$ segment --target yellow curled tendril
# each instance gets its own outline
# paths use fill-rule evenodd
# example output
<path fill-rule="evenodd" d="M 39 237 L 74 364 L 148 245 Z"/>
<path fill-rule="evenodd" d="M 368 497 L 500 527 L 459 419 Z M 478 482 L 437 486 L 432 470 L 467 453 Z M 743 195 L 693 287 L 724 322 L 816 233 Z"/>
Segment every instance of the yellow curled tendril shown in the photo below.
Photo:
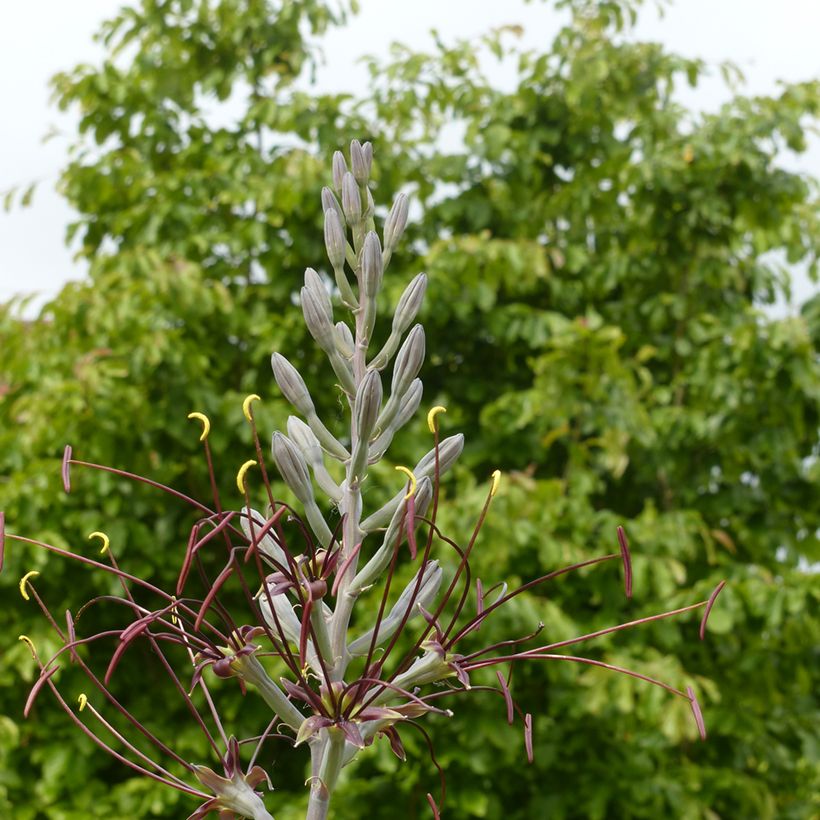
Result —
<path fill-rule="evenodd" d="M 245 398 L 242 405 L 243 413 L 248 421 L 248 422 L 252 422 L 251 410 L 250 407 L 253 401 L 261 400 L 260 396 L 256 394 L 251 394 Z"/>
<path fill-rule="evenodd" d="M 427 419 L 428 427 L 431 433 L 435 433 L 436 429 L 436 425 L 435 418 L 439 413 L 446 413 L 447 411 L 444 406 L 435 406 L 428 412 Z"/>
<path fill-rule="evenodd" d="M 255 459 L 250 459 L 243 464 L 239 469 L 236 479 L 236 483 L 240 493 L 245 493 L 245 475 L 250 467 L 254 466 L 256 463 Z"/>
<path fill-rule="evenodd" d="M 495 496 L 499 486 L 500 482 L 501 474 L 500 470 L 496 469 L 492 474 L 492 483 L 490 491 L 490 496 L 493 497 Z"/>
<path fill-rule="evenodd" d="M 82 692 L 78 697 L 79 710 L 81 713 L 87 704 L 87 696 Z"/>
<path fill-rule="evenodd" d="M 405 501 L 415 494 L 417 482 L 415 475 L 410 469 L 404 466 L 396 466 L 395 469 L 407 475 L 410 481 L 410 488 L 404 497 Z"/>
<path fill-rule="evenodd" d="M 205 414 L 198 412 L 190 412 L 187 417 L 189 419 L 197 419 L 203 424 L 203 430 L 199 440 L 203 441 L 208 437 L 211 427 L 209 419 Z"/>
<path fill-rule="evenodd" d="M 110 541 L 108 537 L 105 533 L 99 531 L 95 531 L 89 534 L 88 539 L 99 538 L 102 542 L 102 546 L 100 550 L 101 555 L 105 554 L 109 550 Z"/>
<path fill-rule="evenodd" d="M 25 586 L 28 580 L 33 577 L 37 576 L 41 573 L 33 570 L 26 573 L 21 579 L 19 583 L 19 587 L 20 593 L 24 600 L 29 601 L 30 597 L 26 591 Z"/>
<path fill-rule="evenodd" d="M 18 636 L 18 640 L 22 641 L 27 644 L 33 656 L 36 660 L 36 649 L 32 641 L 28 636 L 22 634 Z"/>

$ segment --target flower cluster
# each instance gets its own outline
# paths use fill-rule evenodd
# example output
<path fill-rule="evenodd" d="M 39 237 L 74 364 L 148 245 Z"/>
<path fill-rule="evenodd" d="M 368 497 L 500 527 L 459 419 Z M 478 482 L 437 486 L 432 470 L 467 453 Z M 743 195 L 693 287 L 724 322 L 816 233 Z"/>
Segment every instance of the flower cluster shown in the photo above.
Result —
<path fill-rule="evenodd" d="M 339 773 L 362 749 L 383 738 L 403 761 L 403 733 L 414 729 L 430 740 L 419 720 L 429 714 L 451 716 L 449 702 L 466 691 L 493 690 L 503 698 L 508 722 L 521 718 L 527 758 L 533 760 L 532 718 L 515 702 L 507 669 L 522 661 L 559 661 L 597 666 L 645 681 L 689 702 L 701 736 L 706 734 L 695 694 L 635 671 L 563 651 L 600 636 L 701 609 L 701 636 L 722 583 L 706 601 L 565 640 L 533 646 L 541 629 L 475 650 L 475 635 L 484 622 L 516 596 L 576 570 L 612 561 L 622 564 L 626 596 L 632 593 L 631 559 L 626 534 L 617 529 L 618 550 L 556 570 L 509 590 L 503 582 L 486 590 L 469 563 L 502 476 L 495 472 L 468 542 L 460 545 L 440 530 L 438 519 L 441 480 L 463 451 L 463 436 L 440 437 L 440 406 L 427 413 L 432 449 L 411 469 L 401 466 L 402 485 L 388 502 L 372 511 L 363 490 L 369 471 L 385 454 L 396 432 L 411 419 L 421 405 L 425 334 L 416 320 L 428 284 L 424 273 L 415 277 L 400 296 L 385 344 L 372 354 L 370 349 L 384 273 L 407 224 L 408 200 L 399 194 L 378 237 L 369 182 L 373 148 L 352 141 L 349 165 L 339 151 L 333 157 L 333 188 L 322 189 L 325 242 L 333 278 L 308 268 L 300 296 L 307 329 L 326 355 L 350 411 L 350 428 L 337 437 L 320 419 L 303 376 L 281 353 L 272 354 L 273 374 L 282 393 L 299 415 L 289 417 L 286 432 L 273 433 L 270 455 L 281 478 L 299 502 L 299 511 L 277 498 L 254 418 L 252 394 L 242 405 L 254 441 L 255 457 L 244 462 L 235 476 L 241 508 L 225 509 L 209 444 L 210 419 L 196 411 L 188 417 L 202 424 L 201 440 L 213 495 L 207 504 L 143 476 L 77 459 L 67 446 L 62 471 L 64 489 L 70 492 L 72 468 L 100 470 L 154 487 L 188 506 L 197 516 L 180 559 L 175 590 L 165 590 L 120 568 L 106 534 L 91 533 L 101 540 L 102 559 L 5 532 L 0 516 L 0 568 L 3 538 L 32 545 L 101 570 L 121 581 L 122 596 L 100 595 L 61 623 L 36 591 L 33 571 L 20 579 L 20 594 L 39 605 L 63 646 L 44 660 L 25 636 L 40 670 L 24 711 L 46 687 L 81 730 L 126 766 L 200 800 L 192 819 L 218 811 L 220 817 L 270 818 L 259 789 L 271 781 L 257 761 L 266 742 L 277 740 L 310 749 L 308 820 L 325 819 Z M 225 775 L 184 759 L 144 724 L 112 693 L 111 681 L 122 658 L 138 641 L 147 643 L 204 736 Z M 238 692 L 254 691 L 270 709 L 270 722 L 252 737 L 237 738 L 227 730 L 212 690 L 214 678 L 233 681 Z M 100 697 L 97 707 L 84 692 L 73 708 L 55 683 L 55 674 L 65 662 L 78 665 Z M 86 607 L 104 604 L 120 607 L 126 624 L 82 638 L 75 627 Z M 100 644 L 105 645 L 106 670 L 100 675 L 85 656 Z M 497 687 L 473 682 L 476 672 L 495 666 Z M 401 592 L 396 588 L 400 570 L 410 562 L 416 572 Z M 265 502 L 262 510 L 251 507 L 251 481 Z M 382 374 L 393 361 L 390 391 L 385 399 Z M 334 322 L 334 300 L 353 320 Z M 441 801 L 427 797 L 436 818 Z M 142 742 L 130 740 L 126 729 L 140 734 Z"/>

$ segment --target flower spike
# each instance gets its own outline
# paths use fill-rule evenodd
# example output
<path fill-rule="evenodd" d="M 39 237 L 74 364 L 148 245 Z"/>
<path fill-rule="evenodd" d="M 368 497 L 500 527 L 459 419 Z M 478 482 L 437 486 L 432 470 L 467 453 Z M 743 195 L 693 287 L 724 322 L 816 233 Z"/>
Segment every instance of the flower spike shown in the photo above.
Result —
<path fill-rule="evenodd" d="M 248 422 L 252 422 L 251 406 L 252 402 L 261 400 L 260 396 L 256 394 L 251 394 L 245 398 L 242 405 L 243 413 Z"/>
<path fill-rule="evenodd" d="M 240 467 L 236 477 L 236 484 L 240 493 L 244 494 L 246 490 L 245 483 L 245 476 L 248 470 L 257 463 L 255 459 L 249 459 Z"/>
<path fill-rule="evenodd" d="M 210 422 L 207 416 L 200 412 L 190 412 L 187 417 L 189 419 L 197 419 L 202 423 L 203 429 L 199 441 L 205 441 L 209 434 L 211 426 Z"/>
<path fill-rule="evenodd" d="M 95 537 L 100 539 L 102 543 L 100 554 L 103 555 L 109 550 L 110 540 L 106 534 L 99 531 L 95 531 L 89 534 L 88 539 L 90 540 Z"/>
<path fill-rule="evenodd" d="M 407 500 L 415 494 L 417 483 L 416 477 L 410 469 L 404 466 L 397 466 L 394 468 L 408 476 L 410 483 L 410 487 L 403 500 Z"/>
<path fill-rule="evenodd" d="M 41 574 L 37 571 L 33 570 L 26 573 L 21 579 L 18 586 L 20 593 L 24 600 L 29 601 L 30 597 L 26 590 L 26 584 L 30 579 Z"/>
<path fill-rule="evenodd" d="M 436 416 L 440 413 L 446 413 L 447 411 L 444 406 L 435 406 L 428 412 L 427 419 L 428 427 L 431 433 L 435 433 L 438 423 L 436 420 Z"/>

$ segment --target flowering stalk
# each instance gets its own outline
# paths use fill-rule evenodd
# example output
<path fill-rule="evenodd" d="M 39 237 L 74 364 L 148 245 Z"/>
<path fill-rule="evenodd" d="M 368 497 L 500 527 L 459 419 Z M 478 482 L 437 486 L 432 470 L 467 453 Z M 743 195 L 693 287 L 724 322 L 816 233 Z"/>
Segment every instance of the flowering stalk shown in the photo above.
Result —
<path fill-rule="evenodd" d="M 220 817 L 270 818 L 260 787 L 271 782 L 256 760 L 272 739 L 308 748 L 311 755 L 307 820 L 326 819 L 341 769 L 380 737 L 404 760 L 402 732 L 411 727 L 430 740 L 418 719 L 430 714 L 452 715 L 445 702 L 466 691 L 493 691 L 503 699 L 507 722 L 522 718 L 526 758 L 533 758 L 532 717 L 516 704 L 508 677 L 498 668 L 526 661 L 558 661 L 595 666 L 635 678 L 689 701 L 700 736 L 706 732 L 695 694 L 636 671 L 561 650 L 648 623 L 702 609 L 700 639 L 722 583 L 707 600 L 565 640 L 531 646 L 542 629 L 478 648 L 473 644 L 484 622 L 516 596 L 580 569 L 610 562 L 622 563 L 626 597 L 632 596 L 631 557 L 624 529 L 617 529 L 618 550 L 555 570 L 509 591 L 504 583 L 487 590 L 472 573 L 471 559 L 502 477 L 495 471 L 469 541 L 463 547 L 442 532 L 437 522 L 442 477 L 463 451 L 463 436 L 440 437 L 441 406 L 430 409 L 427 419 L 434 446 L 412 469 L 400 465 L 395 496 L 375 511 L 363 492 L 368 473 L 421 404 L 425 335 L 416 320 L 427 287 L 424 273 L 413 278 L 397 303 L 387 340 L 379 351 L 370 350 L 384 274 L 408 221 L 407 197 L 399 194 L 378 237 L 369 182 L 373 148 L 352 141 L 349 166 L 340 151 L 333 156 L 334 189 L 322 189 L 325 240 L 333 280 L 308 267 L 300 296 L 307 329 L 325 354 L 350 411 L 350 427 L 337 437 L 319 417 L 309 391 L 297 369 L 279 351 L 272 355 L 273 374 L 282 393 L 300 415 L 288 418 L 287 431 L 273 433 L 270 455 L 281 478 L 299 502 L 301 512 L 277 499 L 253 415 L 254 393 L 243 402 L 255 453 L 240 465 L 235 480 L 240 509 L 226 510 L 209 444 L 210 419 L 196 411 L 188 417 L 202 425 L 201 440 L 213 497 L 206 503 L 150 479 L 120 469 L 78 460 L 67 446 L 61 470 L 65 491 L 71 491 L 71 468 L 99 470 L 164 491 L 196 514 L 186 546 L 180 550 L 176 588 L 171 593 L 119 568 L 107 535 L 95 531 L 104 560 L 6 532 L 0 513 L 0 569 L 6 539 L 78 561 L 119 579 L 123 596 L 99 595 L 60 624 L 35 589 L 32 571 L 20 579 L 20 594 L 40 607 L 63 646 L 45 661 L 25 635 L 40 672 L 24 709 L 27 715 L 40 692 L 47 687 L 83 733 L 130 768 L 200 800 L 190 819 L 218 812 Z M 111 690 L 120 662 L 137 641 L 147 642 L 224 773 L 185 759 L 138 720 Z M 227 730 L 209 686 L 214 677 L 233 680 L 239 693 L 254 692 L 272 712 L 266 727 L 252 737 L 238 738 Z M 103 604 L 121 608 L 123 627 L 78 638 L 77 625 L 86 608 Z M 58 688 L 59 668 L 66 662 L 79 666 L 101 698 L 97 704 L 82 692 L 74 709 Z M 409 561 L 416 571 L 404 590 L 395 589 L 398 569 Z M 497 686 L 474 685 L 472 675 L 495 666 Z M 265 495 L 265 510 L 251 506 L 251 482 Z M 321 494 L 340 514 L 337 526 L 330 527 Z M 334 298 L 350 319 L 334 322 Z M 441 801 L 427 795 L 434 816 L 439 817 Z M 383 374 L 393 361 L 388 390 Z M 254 747 L 243 767 L 244 748 Z"/>

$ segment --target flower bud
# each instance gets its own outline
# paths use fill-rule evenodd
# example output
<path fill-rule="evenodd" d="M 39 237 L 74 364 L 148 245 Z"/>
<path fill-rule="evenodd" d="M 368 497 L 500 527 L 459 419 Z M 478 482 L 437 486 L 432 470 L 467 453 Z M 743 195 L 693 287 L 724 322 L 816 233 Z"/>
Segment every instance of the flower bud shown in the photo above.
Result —
<path fill-rule="evenodd" d="M 300 451 L 313 470 L 315 480 L 319 486 L 328 496 L 336 501 L 341 500 L 342 492 L 325 467 L 322 449 L 319 440 L 311 428 L 300 419 L 294 416 L 289 416 L 287 423 L 287 434 Z"/>
<path fill-rule="evenodd" d="M 400 239 L 403 234 L 407 223 L 409 204 L 408 196 L 400 192 L 397 196 L 385 221 L 383 233 L 385 250 L 392 254 Z"/>
<path fill-rule="evenodd" d="M 243 506 L 240 517 L 240 525 L 248 541 L 253 541 L 259 538 L 259 534 L 266 522 L 265 515 L 254 509 Z M 268 530 L 258 542 L 258 549 L 262 554 L 283 566 L 287 566 L 287 559 L 285 554 L 273 534 Z"/>
<path fill-rule="evenodd" d="M 307 388 L 301 376 L 294 366 L 283 356 L 278 353 L 274 353 L 271 358 L 272 369 L 276 381 L 283 395 L 299 412 L 306 416 L 314 414 L 314 406 Z"/>
<path fill-rule="evenodd" d="M 336 151 L 333 156 L 332 163 L 332 174 L 334 186 L 337 193 L 341 193 L 343 184 L 343 179 L 348 169 L 343 155 L 341 151 Z"/>
<path fill-rule="evenodd" d="M 355 342 L 351 330 L 345 322 L 340 321 L 335 324 L 337 333 L 336 336 L 337 344 L 337 348 L 344 357 L 349 358 L 353 357 Z"/>
<path fill-rule="evenodd" d="M 333 317 L 332 304 L 328 292 L 320 275 L 312 268 L 308 267 L 305 272 L 305 287 L 312 291 L 315 296 L 317 301 L 322 307 L 329 321 L 333 323 Z"/>
<path fill-rule="evenodd" d="M 440 473 L 447 471 L 461 454 L 464 444 L 464 434 L 456 434 L 441 441 L 439 447 L 439 465 Z M 424 475 L 431 477 L 435 474 L 435 449 L 431 449 L 416 465 L 414 472 L 417 478 Z"/>
<path fill-rule="evenodd" d="M 391 393 L 391 397 L 398 399 L 406 392 L 412 381 L 417 375 L 424 361 L 425 349 L 425 334 L 422 326 L 418 323 L 408 335 L 398 353 L 394 366 Z"/>
<path fill-rule="evenodd" d="M 383 273 L 382 250 L 377 234 L 371 230 L 366 236 L 363 244 L 361 262 L 362 282 L 365 295 L 369 298 L 375 297 L 381 284 Z"/>
<path fill-rule="evenodd" d="M 371 446 L 370 455 L 371 463 L 376 457 L 380 458 L 387 449 L 396 432 L 404 426 L 415 413 L 419 406 L 423 393 L 423 385 L 421 380 L 417 378 L 411 384 L 408 390 L 401 399 L 397 413 L 384 430 L 381 430 Z"/>
<path fill-rule="evenodd" d="M 369 141 L 362 144 L 362 151 L 368 176 L 370 175 L 372 169 L 373 149 L 372 145 Z"/>
<path fill-rule="evenodd" d="M 334 270 L 343 268 L 345 260 L 346 242 L 344 231 L 340 215 L 334 209 L 330 208 L 325 210 L 324 218 L 324 239 L 328 258 Z"/>
<path fill-rule="evenodd" d="M 415 318 L 422 305 L 427 285 L 427 276 L 423 273 L 418 273 L 405 289 L 400 298 L 394 314 L 392 328 L 395 333 L 402 334 Z"/>
<path fill-rule="evenodd" d="M 321 195 L 321 199 L 323 208 L 323 212 L 329 210 L 334 210 L 339 216 L 340 220 L 344 225 L 344 217 L 342 209 L 334 193 L 330 188 L 326 186 L 322 188 Z"/>
<path fill-rule="evenodd" d="M 348 172 L 344 174 L 342 182 L 342 206 L 347 222 L 352 225 L 356 225 L 361 221 L 362 211 L 361 199 L 358 186 L 352 173 Z"/>
<path fill-rule="evenodd" d="M 381 408 L 382 394 L 381 380 L 377 371 L 369 370 L 362 380 L 357 391 L 354 407 L 354 411 L 357 423 L 358 437 L 366 442 L 370 436 Z"/>
<path fill-rule="evenodd" d="M 359 141 L 355 139 L 351 141 L 350 148 L 351 169 L 354 177 L 359 184 L 363 185 L 367 182 L 370 168 L 365 156 L 362 146 Z M 372 157 L 372 148 L 371 150 L 371 159 Z"/>
<path fill-rule="evenodd" d="M 314 288 L 306 286 L 301 289 L 301 297 L 303 313 L 308 330 L 319 345 L 326 351 L 333 350 L 335 345 L 334 338 L 334 327 L 328 315 L 324 301 Z M 327 296 L 325 291 L 325 300 Z"/>
<path fill-rule="evenodd" d="M 272 456 L 283 479 L 302 503 L 313 500 L 313 490 L 307 466 L 301 453 L 294 443 L 284 434 L 277 432 L 273 434 L 272 445 Z"/>

